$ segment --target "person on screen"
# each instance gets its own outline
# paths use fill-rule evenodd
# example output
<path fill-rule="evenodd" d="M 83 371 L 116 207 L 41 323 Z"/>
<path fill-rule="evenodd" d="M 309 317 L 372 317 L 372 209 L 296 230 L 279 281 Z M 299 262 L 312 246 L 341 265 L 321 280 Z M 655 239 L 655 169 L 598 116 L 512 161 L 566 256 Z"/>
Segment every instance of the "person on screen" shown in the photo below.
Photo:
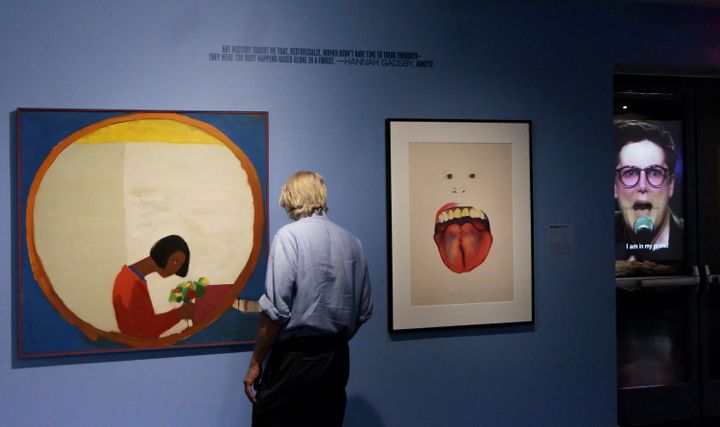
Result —
<path fill-rule="evenodd" d="M 648 121 L 630 120 L 617 120 L 615 124 L 616 163 L 614 193 L 618 208 L 615 217 L 616 260 L 638 261 L 651 260 L 677 260 L 682 258 L 684 221 L 673 213 L 669 206 L 669 201 L 673 195 L 675 182 L 675 167 L 678 156 L 676 146 L 671 135 L 660 123 Z"/>
<path fill-rule="evenodd" d="M 149 256 L 129 265 L 124 265 L 116 277 L 113 288 L 113 305 L 118 326 L 122 333 L 139 338 L 156 338 L 183 319 L 192 319 L 194 312 L 194 304 L 185 304 L 175 309 L 159 314 L 155 313 L 145 278 L 149 274 L 156 273 L 163 277 L 174 275 L 185 277 L 187 273 L 190 259 L 190 252 L 188 246 L 182 237 L 175 235 L 170 235 L 159 240 L 152 246 Z"/>

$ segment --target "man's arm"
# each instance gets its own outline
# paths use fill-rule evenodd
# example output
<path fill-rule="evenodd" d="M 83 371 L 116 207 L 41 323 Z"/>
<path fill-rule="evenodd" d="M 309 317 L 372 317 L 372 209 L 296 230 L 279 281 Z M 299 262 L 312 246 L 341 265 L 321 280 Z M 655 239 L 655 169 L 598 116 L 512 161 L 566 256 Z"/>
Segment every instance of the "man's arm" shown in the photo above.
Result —
<path fill-rule="evenodd" d="M 363 257 L 363 261 L 361 287 L 360 296 L 358 317 L 355 328 L 352 332 L 351 339 L 355 335 L 362 325 L 371 318 L 373 310 L 373 306 L 372 293 L 367 264 L 364 261 L 364 254 Z"/>
<path fill-rule="evenodd" d="M 266 314 L 260 313 L 260 320 L 257 332 L 255 347 L 246 376 L 244 380 L 245 392 L 252 405 L 256 403 L 255 395 L 252 388 L 254 384 L 260 377 L 262 368 L 261 365 L 272 345 L 275 341 L 281 326 L 275 324 Z"/>

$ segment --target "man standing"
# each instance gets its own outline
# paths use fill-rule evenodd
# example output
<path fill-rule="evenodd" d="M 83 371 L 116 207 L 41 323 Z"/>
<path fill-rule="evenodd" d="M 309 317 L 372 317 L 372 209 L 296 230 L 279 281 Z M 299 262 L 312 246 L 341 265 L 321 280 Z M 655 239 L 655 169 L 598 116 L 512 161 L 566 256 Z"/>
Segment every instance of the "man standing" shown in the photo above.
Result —
<path fill-rule="evenodd" d="M 614 192 L 619 210 L 616 214 L 615 223 L 616 247 L 616 260 L 677 260 L 682 258 L 683 250 L 683 220 L 672 212 L 669 206 L 669 200 L 673 196 L 675 183 L 675 165 L 678 157 L 675 144 L 670 134 L 659 123 L 645 121 L 623 120 L 615 122 L 616 166 Z"/>
<path fill-rule="evenodd" d="M 290 177 L 283 187 L 279 202 L 294 222 L 283 227 L 277 232 L 270 249 L 266 281 L 266 292 L 259 301 L 262 310 L 255 348 L 244 382 L 246 395 L 253 404 L 253 426 L 342 426 L 346 402 L 345 388 L 349 374 L 349 356 L 348 341 L 372 314 L 371 290 L 366 262 L 360 240 L 327 218 L 326 186 L 320 174 L 303 170 Z M 270 349 L 270 356 L 262 373 L 262 363 Z"/>

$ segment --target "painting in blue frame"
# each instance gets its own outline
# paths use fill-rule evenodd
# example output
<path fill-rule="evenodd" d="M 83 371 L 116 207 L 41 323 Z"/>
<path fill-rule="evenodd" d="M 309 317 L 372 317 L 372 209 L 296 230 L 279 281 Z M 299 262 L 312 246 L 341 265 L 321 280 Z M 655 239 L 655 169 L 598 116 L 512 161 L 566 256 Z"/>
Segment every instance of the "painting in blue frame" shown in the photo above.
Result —
<path fill-rule="evenodd" d="M 155 111 L 37 109 L 17 109 L 17 241 L 18 357 L 26 358 L 156 349 L 243 345 L 253 341 L 259 318 L 258 298 L 262 295 L 267 253 L 267 191 L 268 113 L 262 112 Z"/>

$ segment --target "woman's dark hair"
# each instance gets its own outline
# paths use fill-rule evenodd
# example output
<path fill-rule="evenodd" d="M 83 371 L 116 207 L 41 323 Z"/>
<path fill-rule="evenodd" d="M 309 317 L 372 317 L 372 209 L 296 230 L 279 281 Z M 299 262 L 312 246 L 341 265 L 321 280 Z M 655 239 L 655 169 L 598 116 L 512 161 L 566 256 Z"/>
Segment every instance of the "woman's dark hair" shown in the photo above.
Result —
<path fill-rule="evenodd" d="M 180 251 L 185 254 L 185 261 L 175 274 L 181 277 L 186 277 L 190 260 L 190 252 L 187 244 L 182 237 L 175 235 L 169 235 L 156 242 L 152 247 L 150 251 L 150 256 L 155 263 L 162 268 L 166 267 L 169 257 L 175 252 Z"/>
<path fill-rule="evenodd" d="M 666 130 L 662 124 L 652 121 L 630 120 L 615 120 L 615 136 L 616 156 L 618 156 L 623 147 L 628 144 L 645 140 L 651 141 L 662 149 L 665 155 L 665 160 L 671 173 L 675 173 L 675 166 L 678 155 L 676 146 L 670 133 Z"/>

